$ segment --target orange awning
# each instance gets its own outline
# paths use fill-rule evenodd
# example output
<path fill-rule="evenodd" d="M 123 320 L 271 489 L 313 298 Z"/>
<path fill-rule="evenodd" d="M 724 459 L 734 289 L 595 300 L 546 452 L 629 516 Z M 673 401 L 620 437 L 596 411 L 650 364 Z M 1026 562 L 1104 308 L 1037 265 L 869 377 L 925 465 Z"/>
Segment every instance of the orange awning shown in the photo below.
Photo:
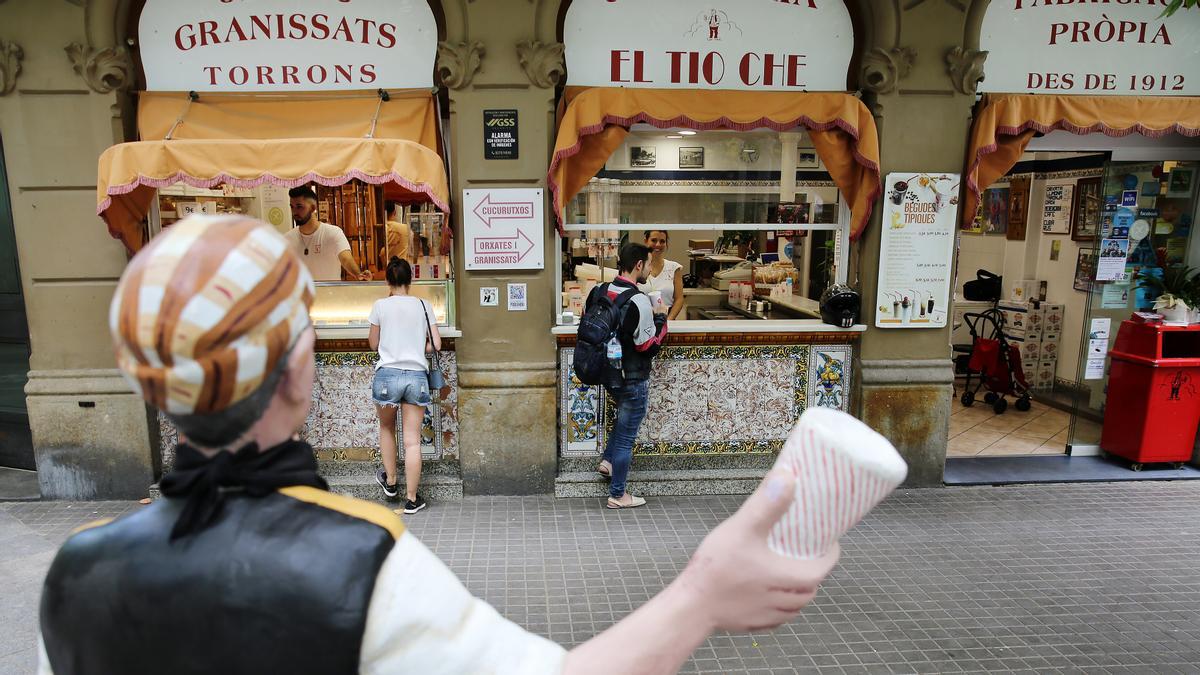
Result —
<path fill-rule="evenodd" d="M 195 187 L 212 187 L 223 184 L 246 189 L 269 183 L 290 188 L 311 182 L 333 187 L 357 179 L 373 184 L 388 185 L 397 197 L 428 201 L 449 212 L 448 180 L 441 156 L 434 96 L 429 91 L 388 91 L 389 100 L 364 92 L 278 96 L 226 94 L 206 94 L 192 100 L 184 93 L 145 92 L 139 95 L 138 128 L 142 140 L 109 147 L 99 159 L 97 212 L 107 223 L 110 233 L 135 253 L 144 243 L 143 223 L 158 189 L 180 182 Z"/>
<path fill-rule="evenodd" d="M 158 189 L 178 183 L 207 188 L 223 184 L 241 188 L 250 188 L 269 183 L 290 188 L 311 182 L 329 186 L 344 184 L 355 178 L 371 184 L 395 183 L 405 192 L 423 196 L 444 211 L 448 211 L 448 187 L 443 162 L 436 152 L 416 142 L 392 139 L 336 138 L 299 138 L 256 140 L 183 140 L 130 142 L 109 147 L 99 158 L 98 202 L 97 213 L 106 221 L 111 235 L 122 240 L 134 253 L 144 244 L 142 222 L 149 211 Z"/>
<path fill-rule="evenodd" d="M 561 230 L 563 208 L 603 167 L 613 152 L 621 145 L 633 123 L 646 123 L 661 128 L 678 127 L 702 130 L 725 129 L 746 131 L 763 127 L 782 131 L 804 126 L 809 132 L 816 150 L 839 189 L 844 193 L 852 211 L 851 239 L 856 239 L 867 226 L 874 203 L 881 191 L 879 175 L 879 147 L 876 127 L 870 112 L 857 98 L 845 93 L 766 92 L 657 89 L 597 88 L 567 88 L 548 179 L 558 226 Z"/>
<path fill-rule="evenodd" d="M 1159 138 L 1173 133 L 1188 136 L 1200 136 L 1200 97 L 1149 97 L 1004 94 L 984 96 L 974 122 L 968 159 L 966 203 L 960 214 L 964 225 L 973 220 L 982 191 L 1008 172 L 1018 161 L 1035 134 L 1063 130 L 1079 135 L 1101 133 L 1115 138 L 1137 133 L 1152 138 Z"/>
<path fill-rule="evenodd" d="M 375 120 L 373 138 L 389 138 L 413 141 L 439 152 L 437 114 L 433 97 L 429 91 L 389 91 L 389 100 L 381 104 L 377 95 L 360 92 L 344 93 L 301 94 L 284 96 L 229 94 L 203 94 L 190 104 L 186 93 L 142 92 L 138 99 L 138 132 L 142 140 L 177 139 L 224 139 L 239 138 L 274 139 L 327 137 L 362 138 L 370 134 Z"/>

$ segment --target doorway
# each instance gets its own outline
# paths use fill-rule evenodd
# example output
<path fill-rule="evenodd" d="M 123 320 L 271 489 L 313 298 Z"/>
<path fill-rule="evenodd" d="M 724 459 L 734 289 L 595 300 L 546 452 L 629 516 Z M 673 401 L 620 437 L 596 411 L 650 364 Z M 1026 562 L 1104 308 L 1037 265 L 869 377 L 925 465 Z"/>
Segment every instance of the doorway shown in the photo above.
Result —
<path fill-rule="evenodd" d="M 29 332 L 21 283 L 10 194 L 4 161 L 3 142 L 0 138 L 0 467 L 34 470 L 35 464 L 24 390 L 28 378 L 30 349 Z"/>

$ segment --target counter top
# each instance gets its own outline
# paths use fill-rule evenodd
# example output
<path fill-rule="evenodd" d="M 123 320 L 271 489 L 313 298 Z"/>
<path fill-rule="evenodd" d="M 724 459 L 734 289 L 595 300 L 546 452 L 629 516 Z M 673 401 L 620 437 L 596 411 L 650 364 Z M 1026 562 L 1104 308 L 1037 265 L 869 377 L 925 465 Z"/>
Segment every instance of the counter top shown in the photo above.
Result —
<path fill-rule="evenodd" d="M 367 340 L 369 332 L 369 326 L 340 326 L 336 327 L 324 326 L 316 326 L 317 340 L 352 340 L 356 339 Z M 442 338 L 462 338 L 462 331 L 452 326 L 438 326 L 439 332 Z"/>
<path fill-rule="evenodd" d="M 861 333 L 866 331 L 867 325 L 858 324 L 850 328 L 839 328 L 814 319 L 772 320 L 676 320 L 669 323 L 669 334 L 769 333 Z M 552 327 L 552 333 L 556 335 L 576 335 L 578 325 Z"/>

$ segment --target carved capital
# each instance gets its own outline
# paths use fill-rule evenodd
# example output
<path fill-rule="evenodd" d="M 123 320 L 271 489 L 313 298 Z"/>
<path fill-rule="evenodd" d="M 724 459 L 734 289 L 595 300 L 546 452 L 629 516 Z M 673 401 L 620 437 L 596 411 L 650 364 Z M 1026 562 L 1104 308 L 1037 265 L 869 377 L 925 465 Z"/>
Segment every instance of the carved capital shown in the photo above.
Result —
<path fill-rule="evenodd" d="M 481 41 L 455 43 L 441 42 L 438 47 L 437 72 L 443 84 L 447 87 L 453 89 L 460 89 L 469 85 L 476 73 L 480 70 L 482 59 L 486 53 L 486 49 Z"/>
<path fill-rule="evenodd" d="M 948 74 L 956 91 L 963 94 L 972 95 L 976 93 L 978 83 L 984 79 L 984 65 L 988 52 L 969 48 L 955 47 L 948 50 L 945 56 Z"/>
<path fill-rule="evenodd" d="M 543 43 L 537 40 L 522 40 L 517 43 L 516 48 L 519 62 L 531 83 L 540 88 L 552 88 L 562 82 L 565 75 L 564 45 L 560 43 Z"/>
<path fill-rule="evenodd" d="M 15 88 L 17 78 L 22 68 L 21 62 L 24 56 L 22 48 L 18 44 L 0 40 L 0 96 L 11 93 Z"/>
<path fill-rule="evenodd" d="M 79 43 L 73 43 L 64 48 L 75 71 L 93 91 L 103 94 L 130 86 L 133 81 L 133 63 L 127 47 L 119 46 L 97 49 L 86 47 Z"/>
<path fill-rule="evenodd" d="M 862 81 L 864 89 L 877 94 L 886 94 L 895 90 L 900 80 L 908 76 L 912 69 L 917 53 L 915 48 L 898 46 L 888 49 L 877 47 L 872 49 L 863 56 Z"/>

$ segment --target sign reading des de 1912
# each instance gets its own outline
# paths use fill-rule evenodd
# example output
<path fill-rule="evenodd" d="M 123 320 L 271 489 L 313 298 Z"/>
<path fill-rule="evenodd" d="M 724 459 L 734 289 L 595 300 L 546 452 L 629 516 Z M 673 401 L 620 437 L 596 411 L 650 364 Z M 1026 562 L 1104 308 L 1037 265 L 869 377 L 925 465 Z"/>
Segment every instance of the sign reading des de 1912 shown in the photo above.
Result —
<path fill-rule="evenodd" d="M 544 269 L 544 242 L 543 189 L 505 188 L 500 189 L 469 189 L 463 191 L 463 208 L 465 268 L 471 270 Z"/>
<path fill-rule="evenodd" d="M 591 86 L 744 90 L 846 91 L 854 41 L 851 18 L 843 0 L 654 0 L 574 0 L 568 9 L 564 24 L 564 44 L 569 84 Z"/>
<path fill-rule="evenodd" d="M 149 91 L 194 91 L 203 92 L 343 90 L 431 87 L 437 44 L 437 25 L 427 0 L 147 0 L 140 18 L 138 36 Z"/>
<path fill-rule="evenodd" d="M 1169 18 L 1159 17 L 1170 0 L 992 0 L 985 11 L 980 38 L 980 49 L 988 53 L 985 63 L 986 76 L 978 90 L 988 92 L 1102 95 L 1200 96 L 1200 11 L 1182 9 Z"/>

